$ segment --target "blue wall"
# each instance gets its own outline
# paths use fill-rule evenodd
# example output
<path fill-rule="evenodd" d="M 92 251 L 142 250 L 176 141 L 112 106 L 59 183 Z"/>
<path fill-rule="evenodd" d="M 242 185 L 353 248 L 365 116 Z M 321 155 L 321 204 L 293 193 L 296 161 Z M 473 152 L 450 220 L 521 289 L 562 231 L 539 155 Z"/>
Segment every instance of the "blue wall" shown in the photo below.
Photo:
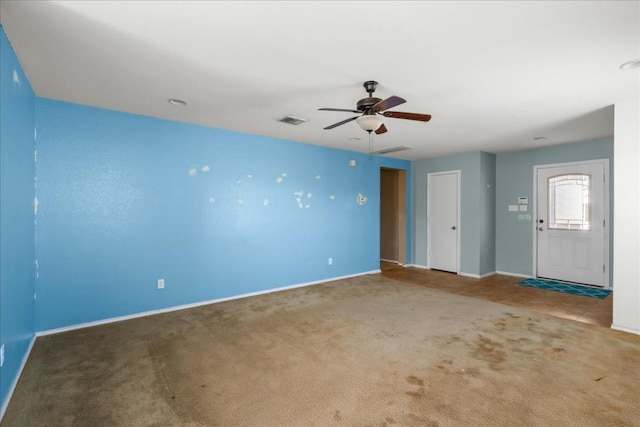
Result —
<path fill-rule="evenodd" d="M 8 394 L 17 376 L 34 334 L 34 175 L 34 94 L 2 29 L 0 37 L 0 239 L 0 345 L 4 345 L 5 359 L 0 371 L 0 418 L 8 402 Z"/>
<path fill-rule="evenodd" d="M 459 269 L 461 273 L 477 276 L 495 271 L 491 253 L 494 247 L 493 220 L 495 189 L 492 185 L 495 181 L 495 160 L 493 154 L 478 151 L 414 161 L 412 165 L 413 191 L 413 223 L 412 227 L 415 231 L 414 248 L 414 264 L 427 266 L 427 177 L 429 173 L 457 170 L 461 170 L 460 255 L 460 264 Z"/>
<path fill-rule="evenodd" d="M 496 161 L 496 178 L 497 182 L 496 201 L 496 271 L 526 275 L 533 275 L 533 213 L 527 212 L 532 218 L 522 220 L 517 212 L 508 212 L 507 206 L 516 204 L 519 196 L 529 197 L 529 208 L 533 206 L 533 169 L 535 165 L 599 159 L 610 159 L 610 180 L 609 184 L 611 236 L 613 235 L 613 139 L 607 139 L 545 147 L 537 149 L 497 154 Z M 610 238 L 610 271 L 613 271 L 613 242 Z"/>
<path fill-rule="evenodd" d="M 367 155 L 99 109 L 42 99 L 36 101 L 38 163 L 37 168 L 39 205 L 36 244 L 39 273 L 37 284 L 36 329 L 40 331 L 125 315 L 371 271 L 379 268 L 379 191 L 381 166 L 410 170 L 410 162 Z M 156 290 L 156 280 L 165 278 L 165 290 Z M 357 203 L 359 193 L 366 197 L 366 203 Z M 349 166 L 350 159 L 356 160 L 357 166 Z"/>

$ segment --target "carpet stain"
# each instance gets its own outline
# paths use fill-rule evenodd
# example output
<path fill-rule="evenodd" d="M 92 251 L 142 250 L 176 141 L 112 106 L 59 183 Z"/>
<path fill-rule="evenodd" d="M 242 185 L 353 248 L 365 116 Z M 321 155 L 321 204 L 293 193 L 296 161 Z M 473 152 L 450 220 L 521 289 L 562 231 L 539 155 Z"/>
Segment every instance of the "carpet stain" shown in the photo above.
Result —
<path fill-rule="evenodd" d="M 442 370 L 450 368 L 453 363 L 453 361 L 451 360 L 441 360 L 441 361 L 437 366 L 437 368 Z"/>
<path fill-rule="evenodd" d="M 409 384 L 417 385 L 421 385 L 420 386 L 424 385 L 424 381 L 412 375 L 407 377 L 406 380 Z"/>
<path fill-rule="evenodd" d="M 499 370 L 501 366 L 498 366 L 506 360 L 506 354 L 502 349 L 503 345 L 500 343 L 482 335 L 478 335 L 475 343 L 475 348 L 469 353 L 472 357 L 488 362 L 489 368 L 493 370 Z"/>
<path fill-rule="evenodd" d="M 375 335 L 377 339 L 390 338 L 395 338 L 399 336 L 396 334 L 391 333 L 385 330 L 379 332 Z"/>
<path fill-rule="evenodd" d="M 416 391 L 406 391 L 405 394 L 414 398 L 420 399 L 424 397 L 425 393 L 424 389 L 425 388 L 421 387 Z"/>
<path fill-rule="evenodd" d="M 336 410 L 333 417 L 334 420 L 339 422 L 340 421 L 342 420 L 341 410 Z"/>
<path fill-rule="evenodd" d="M 412 425 L 428 427 L 439 427 L 438 421 L 432 420 L 410 412 L 407 416 L 408 425 Z"/>

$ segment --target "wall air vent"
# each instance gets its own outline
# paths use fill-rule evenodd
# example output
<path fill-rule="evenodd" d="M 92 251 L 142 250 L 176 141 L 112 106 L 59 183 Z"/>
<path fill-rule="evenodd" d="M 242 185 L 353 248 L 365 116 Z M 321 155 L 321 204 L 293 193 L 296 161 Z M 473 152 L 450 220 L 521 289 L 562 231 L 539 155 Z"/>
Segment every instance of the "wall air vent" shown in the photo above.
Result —
<path fill-rule="evenodd" d="M 285 123 L 293 125 L 298 125 L 302 123 L 308 122 L 308 119 L 301 118 L 288 115 L 279 120 L 279 121 Z"/>
<path fill-rule="evenodd" d="M 393 147 L 372 152 L 372 154 L 386 154 L 394 152 L 403 151 L 412 149 L 411 147 L 403 146 L 396 146 L 398 147 Z"/>

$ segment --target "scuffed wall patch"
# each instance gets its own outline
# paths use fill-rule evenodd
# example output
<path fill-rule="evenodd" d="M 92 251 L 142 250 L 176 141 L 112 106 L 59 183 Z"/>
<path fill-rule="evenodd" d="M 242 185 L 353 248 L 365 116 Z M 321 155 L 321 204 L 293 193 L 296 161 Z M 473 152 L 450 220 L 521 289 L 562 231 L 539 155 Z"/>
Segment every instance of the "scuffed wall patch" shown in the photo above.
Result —
<path fill-rule="evenodd" d="M 35 197 L 34 200 L 34 215 L 37 215 L 38 211 L 39 203 L 39 201 L 37 197 Z"/>
<path fill-rule="evenodd" d="M 210 195 L 216 191 L 215 188 L 209 188 L 209 194 L 205 196 L 205 200 L 208 200 L 208 204 L 221 206 L 226 204 L 230 204 L 240 207 L 256 207 L 262 205 L 264 208 L 279 205 L 279 198 L 273 199 L 273 193 L 261 194 L 255 193 L 256 188 L 251 188 L 250 181 L 255 180 L 255 175 L 251 173 L 245 173 L 240 177 L 232 178 L 227 184 L 237 188 L 235 196 L 228 197 L 224 194 Z M 314 193 L 303 188 L 292 192 L 297 209 L 311 209 L 313 205 L 312 199 L 319 198 L 318 205 L 322 208 L 329 207 L 322 201 L 336 201 L 338 196 L 334 193 L 325 194 L 321 187 L 313 184 Z M 212 168 L 208 165 L 203 165 L 189 169 L 189 175 L 193 176 L 201 172 L 210 172 Z M 288 179 L 288 175 L 285 171 L 275 176 L 275 180 L 277 184 L 282 184 Z M 368 198 L 360 192 L 356 197 L 356 203 L 361 206 L 367 204 Z M 312 174 L 305 179 L 316 181 L 322 179 L 321 174 Z M 219 185 L 224 183 L 217 181 Z M 275 194 L 279 193 L 278 189 Z M 288 184 L 285 188 L 289 188 Z M 261 184 L 260 179 L 258 183 Z"/>
<path fill-rule="evenodd" d="M 13 70 L 13 83 L 18 86 L 21 87 L 21 81 L 19 76 L 17 70 Z"/>
<path fill-rule="evenodd" d="M 285 180 L 284 179 L 287 175 L 286 173 L 282 173 L 276 180 L 277 183 L 281 183 Z"/>
<path fill-rule="evenodd" d="M 296 200 L 297 204 L 300 209 L 306 209 L 310 208 L 310 204 L 306 204 L 302 203 L 303 197 L 305 196 L 305 192 L 303 190 L 299 190 L 301 191 L 293 192 L 294 196 L 296 196 Z M 311 198 L 311 193 L 307 193 L 307 198 Z"/>

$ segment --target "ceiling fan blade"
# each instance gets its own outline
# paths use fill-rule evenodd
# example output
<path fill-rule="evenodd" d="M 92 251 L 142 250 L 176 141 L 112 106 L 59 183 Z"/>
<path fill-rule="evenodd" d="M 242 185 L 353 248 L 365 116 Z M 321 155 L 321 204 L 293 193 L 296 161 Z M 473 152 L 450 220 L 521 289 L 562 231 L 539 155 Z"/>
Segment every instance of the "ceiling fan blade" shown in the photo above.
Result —
<path fill-rule="evenodd" d="M 385 133 L 387 132 L 387 128 L 385 127 L 384 122 L 375 132 L 376 134 L 380 134 Z"/>
<path fill-rule="evenodd" d="M 409 113 L 405 112 L 391 111 L 387 111 L 381 114 L 386 117 L 404 119 L 420 121 L 427 122 L 431 119 L 431 115 L 425 114 Z"/>
<path fill-rule="evenodd" d="M 406 100 L 400 97 L 396 96 L 392 96 L 384 100 L 380 101 L 372 106 L 372 111 L 377 112 L 383 111 L 396 106 L 402 104 L 406 102 Z"/>
<path fill-rule="evenodd" d="M 355 116 L 341 121 L 333 124 L 322 129 L 327 130 L 332 129 L 339 126 L 349 122 L 357 119 L 360 116 Z"/>
<path fill-rule="evenodd" d="M 320 108 L 317 110 L 322 111 L 333 111 L 346 112 L 359 113 L 361 112 L 357 110 L 347 109 L 329 108 Z"/>

